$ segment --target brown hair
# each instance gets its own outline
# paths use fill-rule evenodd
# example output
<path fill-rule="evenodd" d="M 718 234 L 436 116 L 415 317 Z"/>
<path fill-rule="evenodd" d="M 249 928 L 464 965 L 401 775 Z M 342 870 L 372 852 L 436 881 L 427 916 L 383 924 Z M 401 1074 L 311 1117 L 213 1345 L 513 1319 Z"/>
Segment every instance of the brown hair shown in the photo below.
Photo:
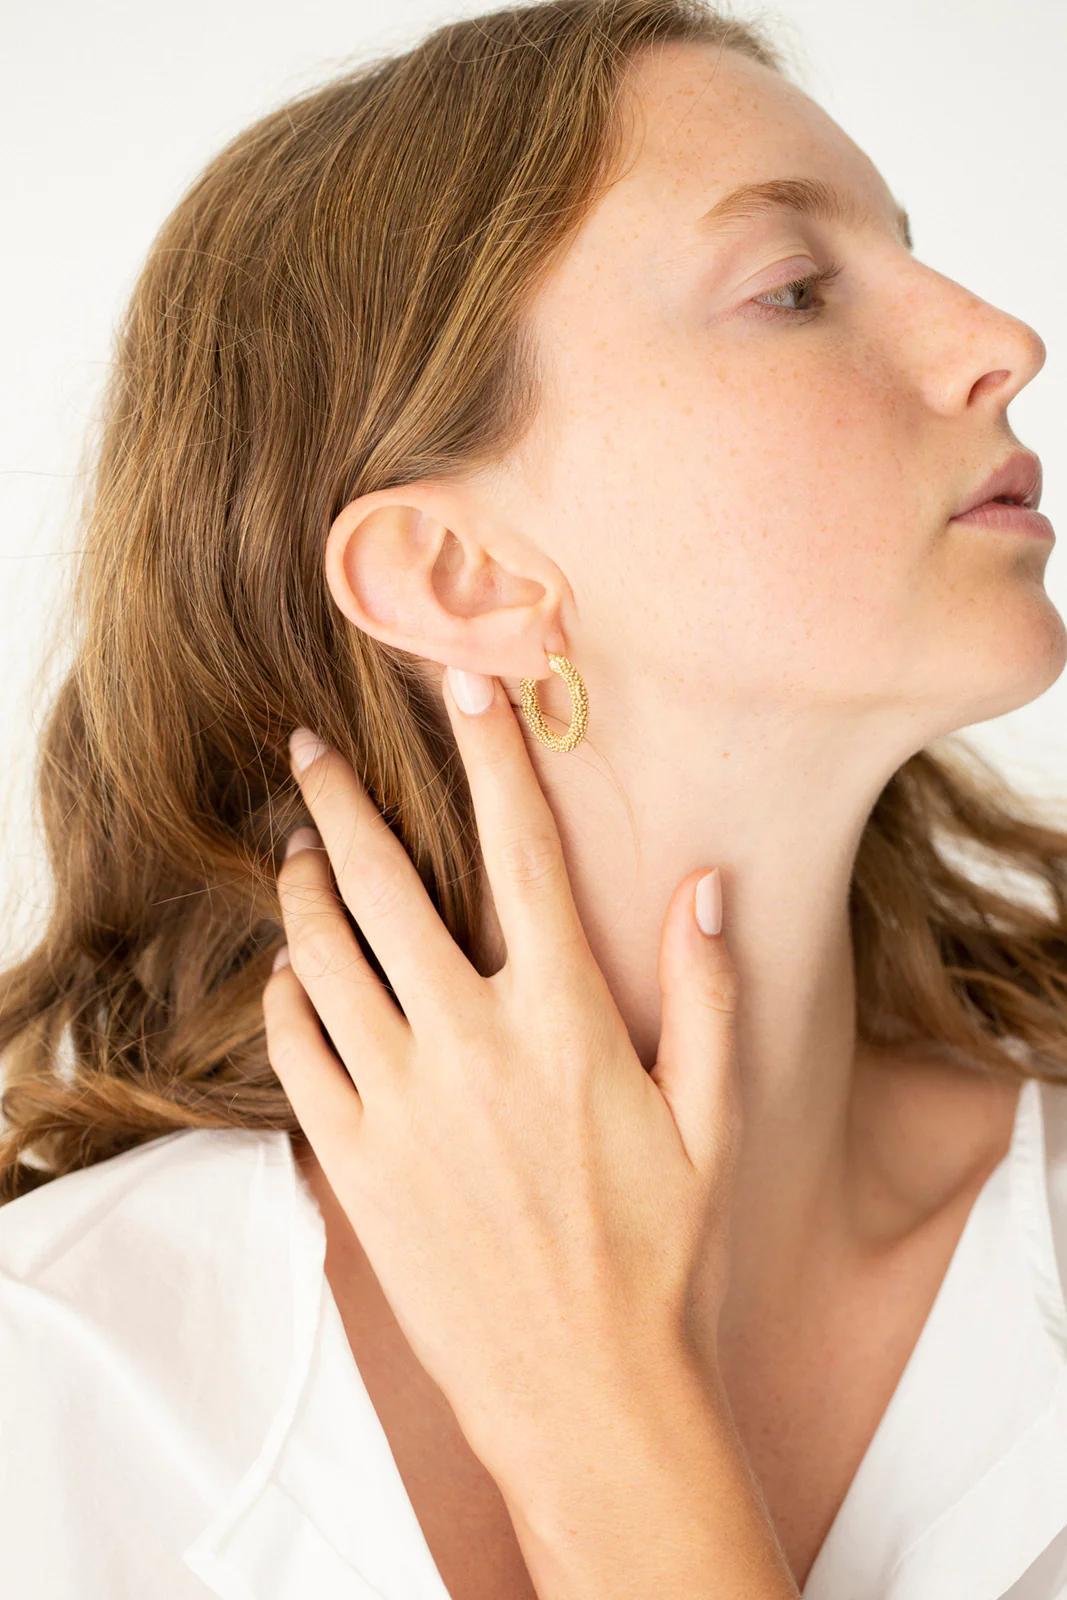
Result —
<path fill-rule="evenodd" d="M 783 59 L 760 28 L 693 0 L 548 0 L 441 26 L 408 52 L 362 65 L 285 103 L 231 140 L 195 181 L 162 226 L 129 300 L 100 416 L 75 594 L 77 652 L 47 717 L 34 771 L 56 901 L 37 947 L 3 974 L 0 1049 L 6 1052 L 0 1200 L 174 1130 L 193 1127 L 298 1128 L 265 1053 L 260 995 L 282 932 L 274 882 L 283 838 L 306 814 L 288 764 L 287 733 L 306 722 L 344 753 L 406 847 L 453 938 L 477 966 L 481 874 L 475 822 L 461 762 L 425 664 L 354 629 L 333 605 L 323 574 L 324 535 L 346 502 L 370 491 L 491 466 L 522 439 L 540 404 L 536 351 L 524 334 L 523 307 L 607 180 L 622 148 L 625 69 L 638 52 L 668 41 L 700 41 L 739 51 L 782 73 Z M 1027 1047 L 1030 1073 L 1064 1072 L 1066 833 L 1023 815 L 1020 798 L 951 753 L 910 758 L 884 787 L 861 840 L 851 889 L 862 1037 L 874 1042 L 935 1041 L 970 1063 L 1018 1074 L 1012 1043 Z M 955 840 L 1045 881 L 1051 905 L 976 881 L 940 847 Z"/>

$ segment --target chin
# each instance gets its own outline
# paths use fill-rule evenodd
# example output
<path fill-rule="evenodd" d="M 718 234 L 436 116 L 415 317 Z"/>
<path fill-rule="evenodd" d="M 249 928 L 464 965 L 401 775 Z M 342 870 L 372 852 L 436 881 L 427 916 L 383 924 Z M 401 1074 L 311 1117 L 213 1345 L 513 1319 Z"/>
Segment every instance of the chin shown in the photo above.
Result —
<path fill-rule="evenodd" d="M 1037 699 L 1058 680 L 1067 664 L 1067 626 L 1039 579 L 1024 596 L 1017 591 L 1009 604 L 1005 598 L 992 632 L 982 639 L 973 638 L 966 654 L 966 692 L 974 707 L 967 722 L 977 722 L 1004 715 Z"/>

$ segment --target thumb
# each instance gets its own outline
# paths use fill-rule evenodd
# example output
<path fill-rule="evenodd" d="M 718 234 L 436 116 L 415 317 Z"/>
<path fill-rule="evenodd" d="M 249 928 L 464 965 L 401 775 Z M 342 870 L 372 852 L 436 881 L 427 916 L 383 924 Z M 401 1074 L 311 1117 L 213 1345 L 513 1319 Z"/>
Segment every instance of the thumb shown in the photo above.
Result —
<path fill-rule="evenodd" d="M 709 874 L 704 868 L 690 874 L 678 885 L 667 907 L 659 954 L 658 973 L 661 992 L 661 1032 L 656 1064 L 649 1074 L 667 1100 L 693 1164 L 708 1175 L 733 1147 L 738 1106 L 735 1032 L 738 979 L 723 937 L 721 877 L 717 868 Z M 699 904 L 710 909 L 720 929 L 708 935 L 697 922 L 697 884 L 707 876 L 711 880 L 700 893 Z"/>

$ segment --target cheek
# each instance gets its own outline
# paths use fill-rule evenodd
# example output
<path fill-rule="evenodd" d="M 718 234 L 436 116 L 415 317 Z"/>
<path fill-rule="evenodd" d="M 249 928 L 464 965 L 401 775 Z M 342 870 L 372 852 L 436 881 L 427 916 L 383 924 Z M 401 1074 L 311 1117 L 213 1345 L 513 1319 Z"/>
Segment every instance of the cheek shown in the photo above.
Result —
<path fill-rule="evenodd" d="M 672 446 L 661 436 L 656 473 L 636 450 L 617 480 L 629 484 L 621 517 L 644 640 L 659 650 L 684 655 L 751 687 L 779 688 L 792 681 L 802 697 L 861 669 L 875 673 L 880 656 L 895 665 L 902 631 L 907 629 L 924 549 L 932 538 L 887 428 L 854 426 L 836 394 L 832 405 L 808 394 L 806 412 L 777 390 L 774 406 L 718 408 L 714 427 L 706 410 L 675 413 Z"/>
<path fill-rule="evenodd" d="M 699 656 L 713 677 L 725 672 L 737 685 L 807 702 L 820 687 L 831 690 L 861 673 L 873 680 L 880 677 L 879 662 L 896 670 L 901 639 L 909 635 L 909 590 L 898 563 L 858 535 L 855 522 L 833 506 L 798 522 L 790 509 L 722 520 L 723 507 L 710 508 L 703 528 L 684 542 L 667 585 L 659 587 L 650 610 L 662 646 Z"/>
<path fill-rule="evenodd" d="M 917 567 L 934 530 L 924 527 L 906 465 L 919 454 L 887 378 L 871 360 L 861 372 L 840 353 L 771 350 L 755 334 L 725 355 L 702 344 L 634 351 L 623 338 L 569 376 L 582 401 L 569 407 L 550 465 L 552 499 L 565 508 L 565 532 L 547 542 L 582 589 L 585 617 L 610 640 L 625 631 L 635 664 L 650 672 L 673 670 L 706 684 L 780 694 L 795 685 L 798 700 L 866 671 L 875 676 L 880 655 L 896 663 Z"/>

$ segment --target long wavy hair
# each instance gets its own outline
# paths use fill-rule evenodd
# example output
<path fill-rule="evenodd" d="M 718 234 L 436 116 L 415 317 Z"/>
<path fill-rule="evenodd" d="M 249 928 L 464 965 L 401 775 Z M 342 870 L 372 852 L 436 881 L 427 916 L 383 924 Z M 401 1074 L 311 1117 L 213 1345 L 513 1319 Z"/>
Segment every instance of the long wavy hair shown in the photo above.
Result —
<path fill-rule="evenodd" d="M 287 734 L 309 723 L 348 758 L 409 854 L 451 935 L 480 971 L 481 852 L 465 774 L 426 664 L 353 628 L 332 602 L 323 573 L 325 535 L 345 503 L 369 491 L 491 467 L 521 440 L 539 410 L 540 378 L 523 308 L 615 170 L 626 128 L 625 70 L 637 53 L 669 41 L 699 41 L 742 52 L 784 75 L 784 56 L 762 27 L 693 0 L 547 0 L 444 25 L 406 52 L 363 64 L 286 102 L 231 140 L 190 186 L 157 233 L 118 330 L 81 512 L 83 553 L 70 600 L 75 655 L 45 718 L 33 776 L 56 896 L 45 931 L 29 954 L 0 974 L 0 1046 L 5 1062 L 0 1201 L 176 1129 L 222 1127 L 299 1129 L 265 1052 L 260 995 L 282 933 L 275 883 L 283 839 L 307 814 L 289 766 Z M 933 1043 L 990 1072 L 1067 1078 L 1065 832 L 1043 820 L 973 750 L 944 740 L 902 764 L 877 799 L 857 852 L 851 894 L 861 1037 L 874 1044 Z"/>

